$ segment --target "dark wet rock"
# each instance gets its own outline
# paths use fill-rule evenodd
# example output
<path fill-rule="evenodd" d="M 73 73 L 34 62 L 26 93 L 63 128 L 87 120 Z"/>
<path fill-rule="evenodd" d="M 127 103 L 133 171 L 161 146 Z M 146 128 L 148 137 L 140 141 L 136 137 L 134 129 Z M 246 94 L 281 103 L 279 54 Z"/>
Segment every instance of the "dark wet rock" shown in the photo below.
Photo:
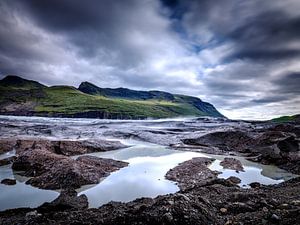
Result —
<path fill-rule="evenodd" d="M 128 163 L 126 162 L 110 159 L 94 157 L 95 156 L 81 156 L 76 159 L 77 162 L 80 162 L 84 164 L 89 165 L 93 167 L 100 167 L 105 171 L 110 173 L 128 165 Z"/>
<path fill-rule="evenodd" d="M 296 137 L 291 136 L 279 141 L 278 141 L 277 145 L 281 152 L 284 153 L 295 152 L 299 152 L 299 146 L 298 141 L 294 138 Z M 299 158 L 295 158 L 294 160 L 299 160 Z M 294 159 L 290 157 L 292 161 Z"/>
<path fill-rule="evenodd" d="M 248 185 L 252 188 L 257 188 L 261 187 L 261 184 L 257 182 L 253 182 Z"/>
<path fill-rule="evenodd" d="M 239 179 L 239 178 L 234 176 L 230 176 L 230 177 L 225 180 L 227 180 L 232 183 L 234 184 L 238 184 L 241 183 L 241 179 Z"/>
<path fill-rule="evenodd" d="M 297 138 L 295 133 L 288 132 L 284 132 L 286 130 L 294 130 L 289 126 L 277 126 L 275 130 L 261 129 L 260 132 L 230 131 L 226 131 L 210 133 L 196 138 L 182 140 L 184 144 L 194 147 L 198 147 L 201 151 L 213 153 L 207 149 L 213 149 L 215 154 L 221 154 L 225 152 L 235 152 L 249 156 L 249 160 L 266 164 L 274 164 L 282 168 L 294 173 L 300 174 L 300 156 L 299 139 Z M 282 128 L 284 131 L 280 131 Z"/>
<path fill-rule="evenodd" d="M 39 207 L 38 206 L 39 211 L 47 211 L 50 209 L 54 211 L 60 211 L 70 209 L 87 209 L 88 207 L 88 199 L 86 195 L 83 195 L 77 196 L 77 192 L 73 189 L 65 189 L 67 190 L 62 190 L 62 191 L 59 196 L 55 200 L 50 203 L 45 203 Z"/>
<path fill-rule="evenodd" d="M 10 156 L 12 157 L 3 158 L 5 159 L 0 159 L 0 166 L 8 165 L 12 163 L 13 163 L 13 162 L 16 158 L 16 156 Z"/>
<path fill-rule="evenodd" d="M 22 140 L 18 140 L 16 145 L 16 149 L 17 153 L 30 149 L 45 149 L 51 152 L 58 154 L 70 156 L 74 155 L 78 155 L 95 152 L 107 151 L 114 150 L 127 147 L 118 141 L 111 141 L 98 139 L 88 140 L 60 140 L 60 141 L 44 139 L 24 139 Z"/>
<path fill-rule="evenodd" d="M 149 198 L 141 198 L 127 203 L 111 202 L 97 209 L 92 209 L 80 208 L 76 203 L 74 207 L 62 207 L 61 210 L 50 205 L 45 204 L 41 207 L 34 209 L 25 208 L 4 211 L 0 213 L 0 221 L 4 224 L 76 224 L 137 225 L 141 224 L 148 225 L 165 225 L 169 224 L 180 225 L 185 224 L 189 225 L 202 224 L 220 225 L 229 224 L 281 224 L 285 225 L 292 224 L 298 224 L 300 217 L 300 206 L 296 204 L 292 204 L 293 201 L 300 201 L 300 177 L 278 185 L 268 186 L 262 186 L 256 189 L 243 189 L 236 186 L 228 186 L 224 185 L 220 182 L 214 182 L 204 186 L 196 184 L 193 188 L 182 191 L 176 193 L 157 197 L 153 199 Z M 290 202 L 289 207 L 280 210 L 280 205 L 286 204 Z M 69 200 L 53 201 L 56 202 L 70 202 Z M 29 212 L 34 212 L 32 216 L 26 216 Z"/>
<path fill-rule="evenodd" d="M 215 159 L 199 157 L 198 158 L 194 158 L 192 159 L 179 164 L 179 165 L 172 169 L 168 171 L 165 177 L 170 180 L 177 182 L 180 189 L 184 189 L 192 187 L 197 183 L 207 181 L 216 178 L 218 173 L 210 170 L 208 167 L 214 160 Z"/>
<path fill-rule="evenodd" d="M 278 124 L 269 128 L 268 130 L 273 131 L 277 131 L 286 132 L 294 134 L 298 137 L 300 137 L 300 127 L 294 125 L 283 123 L 282 124 Z"/>
<path fill-rule="evenodd" d="M 294 136 L 290 134 L 277 131 L 273 131 L 269 132 L 265 132 L 257 138 L 257 144 L 253 148 L 253 153 L 257 154 L 257 158 L 252 160 L 260 162 L 266 164 L 274 164 L 282 168 L 294 173 L 300 174 L 300 155 L 299 142 Z"/>
<path fill-rule="evenodd" d="M 3 179 L 1 182 L 1 184 L 10 185 L 15 185 L 16 184 L 16 180 L 15 179 L 11 179 L 5 178 L 7 179 Z"/>
<path fill-rule="evenodd" d="M 126 147 L 125 145 L 118 141 L 112 141 L 97 139 L 99 140 L 93 140 L 73 141 L 60 141 L 59 144 L 59 150 L 62 154 L 67 155 L 76 155 L 89 153 L 96 152 L 107 151 L 114 150 Z"/>
<path fill-rule="evenodd" d="M 299 151 L 299 147 L 298 142 L 293 135 L 282 132 L 276 131 L 267 131 L 262 134 L 256 138 L 256 143 L 257 144 L 253 145 L 253 149 L 252 152 L 257 152 L 263 155 L 263 157 L 268 157 L 276 159 L 284 157 L 288 157 L 289 153 L 297 152 Z"/>
<path fill-rule="evenodd" d="M 75 160 L 66 156 L 56 154 L 49 151 L 40 149 L 38 150 L 28 150 L 21 153 L 14 162 L 12 166 L 14 170 L 24 171 L 24 175 L 29 176 L 33 176 L 25 183 L 41 188 L 45 189 L 78 188 L 83 185 L 90 184 L 94 184 L 98 183 L 111 172 L 128 165 L 127 163 L 110 159 L 106 159 L 90 156 L 82 156 Z"/>
<path fill-rule="evenodd" d="M 207 134 L 202 136 L 198 138 L 188 139 L 184 139 L 183 142 L 185 144 L 193 145 L 208 146 L 212 146 L 217 147 L 224 151 L 236 151 L 245 152 L 248 150 L 248 146 L 253 144 L 255 140 L 246 133 L 241 131 L 224 131 L 222 132 L 216 132 Z"/>
<path fill-rule="evenodd" d="M 33 138 L 29 139 L 21 139 L 17 140 L 15 148 L 16 150 L 16 154 L 19 154 L 23 152 L 23 151 L 35 149 L 38 150 L 47 150 L 53 152 L 55 152 L 55 150 L 58 142 L 49 140 L 46 139 Z"/>
<path fill-rule="evenodd" d="M 226 158 L 228 157 L 224 158 L 224 160 L 220 162 L 220 165 L 225 169 L 229 169 L 234 170 L 239 172 L 240 171 L 244 171 L 244 169 L 241 162 L 237 159 L 233 158 Z"/>
<path fill-rule="evenodd" d="M 7 152 L 12 151 L 16 144 L 16 140 L 12 138 L 3 138 L 5 139 L 0 139 L 0 154 L 6 153 Z"/>

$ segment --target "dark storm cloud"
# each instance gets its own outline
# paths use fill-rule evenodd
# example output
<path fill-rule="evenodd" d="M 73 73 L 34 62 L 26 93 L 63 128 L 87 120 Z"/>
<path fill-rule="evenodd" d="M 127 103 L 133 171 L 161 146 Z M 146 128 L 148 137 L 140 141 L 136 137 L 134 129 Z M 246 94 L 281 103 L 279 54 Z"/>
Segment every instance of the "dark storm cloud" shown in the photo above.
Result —
<path fill-rule="evenodd" d="M 290 94 L 300 94 L 300 72 L 296 73 L 292 73 L 285 75 L 278 79 L 272 82 L 276 85 L 277 92 L 281 93 Z"/>
<path fill-rule="evenodd" d="M 226 113 L 233 109 L 237 117 L 249 112 L 252 116 L 267 111 L 271 115 L 297 112 L 300 108 L 288 106 L 299 103 L 300 39 L 300 4 L 298 0 L 253 0 L 249 1 L 239 0 L 112 0 L 90 0 L 86 1 L 76 0 L 1 0 L 0 8 L 0 76 L 11 73 L 17 74 L 49 84 L 62 84 L 77 85 L 82 81 L 87 80 L 101 86 L 114 87 L 121 86 L 140 89 L 156 89 L 200 96 L 203 100 L 210 101 Z"/>
<path fill-rule="evenodd" d="M 256 0 L 251 1 L 231 0 L 218 0 L 214 1 L 206 0 L 195 0 L 187 1 L 181 0 L 175 1 L 163 0 L 164 4 L 172 9 L 171 16 L 177 11 L 184 15 L 185 28 L 195 33 L 190 35 L 192 39 L 198 39 L 198 45 L 204 44 L 204 46 L 210 43 L 220 43 L 228 41 L 232 41 L 236 44 L 233 54 L 228 56 L 232 59 L 239 58 L 268 59 L 278 59 L 286 57 L 293 57 L 300 54 L 300 50 L 290 49 L 284 45 L 292 41 L 297 41 L 300 37 L 300 13 L 293 15 L 289 11 L 294 7 L 295 11 L 300 9 L 300 7 L 296 0 L 288 1 L 284 4 L 274 7 L 281 1 L 273 0 L 260 1 Z M 211 36 L 207 39 L 202 40 L 201 35 L 205 36 L 205 32 L 210 32 Z"/>
<path fill-rule="evenodd" d="M 258 104 L 263 104 L 277 102 L 288 100 L 290 98 L 287 96 L 270 96 L 268 97 L 257 99 L 252 100 L 253 103 Z"/>
<path fill-rule="evenodd" d="M 238 58 L 267 59 L 275 59 L 292 58 L 300 55 L 300 50 L 288 48 L 286 45 L 292 41 L 297 41 L 300 37 L 300 17 L 291 18 L 285 13 L 278 11 L 270 11 L 272 12 L 267 12 L 256 15 L 244 24 L 238 27 L 228 34 L 228 37 L 237 43 L 237 49 L 232 58 Z"/>
<path fill-rule="evenodd" d="M 37 0 L 19 1 L 29 12 L 29 14 L 40 27 L 45 28 L 51 32 L 60 34 L 65 36 L 69 43 L 76 47 L 80 56 L 87 58 L 94 58 L 99 57 L 99 60 L 106 60 L 107 63 L 118 64 L 119 67 L 131 67 L 143 61 L 147 56 L 148 50 L 136 45 L 139 40 L 134 39 L 130 40 L 132 33 L 137 32 L 137 35 L 142 32 L 157 36 L 161 35 L 156 28 L 161 25 L 156 23 L 162 22 L 154 18 L 146 18 L 149 16 L 156 16 L 149 14 L 144 6 L 151 5 L 151 1 L 124 0 L 89 0 L 84 3 L 80 0 L 47 0 L 41 1 Z"/>
<path fill-rule="evenodd" d="M 300 93 L 300 73 L 292 73 L 290 74 L 284 74 L 277 78 L 272 81 L 271 80 L 272 86 L 272 91 L 269 92 L 267 96 L 260 98 L 254 99 L 253 98 L 252 103 L 257 104 L 265 104 L 277 102 L 281 102 L 294 99 L 295 98 L 297 98 Z"/>

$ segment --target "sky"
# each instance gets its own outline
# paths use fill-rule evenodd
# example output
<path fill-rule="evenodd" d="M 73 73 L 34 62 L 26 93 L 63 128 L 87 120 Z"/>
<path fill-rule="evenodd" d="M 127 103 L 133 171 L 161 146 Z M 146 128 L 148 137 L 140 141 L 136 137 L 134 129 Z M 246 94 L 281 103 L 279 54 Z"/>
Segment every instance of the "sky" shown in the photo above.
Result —
<path fill-rule="evenodd" d="M 229 118 L 238 119 L 267 119 L 283 115 L 300 114 L 300 0 L 294 0 L 133 0 L 0 0 L 0 79 L 11 73 L 49 85 L 68 85 L 77 86 L 83 81 L 89 81 L 101 87 L 123 87 L 140 90 L 159 90 L 195 96 L 213 104 L 219 111 Z"/>

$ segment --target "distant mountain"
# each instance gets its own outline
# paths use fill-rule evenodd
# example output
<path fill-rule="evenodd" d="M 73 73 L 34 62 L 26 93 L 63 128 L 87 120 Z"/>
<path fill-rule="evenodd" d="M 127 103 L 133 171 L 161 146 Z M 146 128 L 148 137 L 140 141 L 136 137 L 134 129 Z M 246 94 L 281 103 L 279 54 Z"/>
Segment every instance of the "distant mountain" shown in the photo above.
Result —
<path fill-rule="evenodd" d="M 210 103 L 206 103 L 195 97 L 180 95 L 175 95 L 170 93 L 159 91 L 139 91 L 122 88 L 101 88 L 88 82 L 81 83 L 78 89 L 70 86 L 54 86 L 48 87 L 36 81 L 29 80 L 16 76 L 9 75 L 0 81 L 0 114 L 5 115 L 47 116 L 60 117 L 76 117 L 99 118 L 124 119 L 133 119 L 162 118 L 184 116 L 201 116 L 224 117 Z"/>

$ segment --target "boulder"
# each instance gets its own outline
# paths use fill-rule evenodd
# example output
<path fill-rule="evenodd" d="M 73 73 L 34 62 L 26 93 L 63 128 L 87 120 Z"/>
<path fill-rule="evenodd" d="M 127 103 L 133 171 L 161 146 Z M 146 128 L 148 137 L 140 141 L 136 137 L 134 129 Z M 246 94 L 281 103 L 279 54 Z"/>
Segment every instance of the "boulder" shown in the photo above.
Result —
<path fill-rule="evenodd" d="M 241 162 L 238 160 L 234 158 L 226 158 L 228 157 L 224 158 L 224 160 L 220 162 L 220 165 L 225 169 L 229 169 L 234 170 L 238 172 L 240 171 L 244 171 L 244 169 Z"/>
<path fill-rule="evenodd" d="M 232 183 L 233 184 L 237 184 L 241 183 L 241 179 L 237 177 L 233 176 L 230 176 L 230 177 L 226 179 L 228 181 Z"/>
<path fill-rule="evenodd" d="M 10 185 L 15 185 L 16 184 L 16 180 L 15 179 L 11 179 L 5 178 L 7 179 L 3 179 L 1 182 L 1 184 Z"/>
<path fill-rule="evenodd" d="M 45 203 L 39 207 L 39 211 L 49 211 L 47 210 L 59 211 L 71 209 L 87 209 L 88 207 L 88 199 L 86 195 L 83 195 L 77 196 L 77 192 L 73 189 L 67 189 L 62 191 L 60 194 L 55 200 L 50 203 Z"/>

